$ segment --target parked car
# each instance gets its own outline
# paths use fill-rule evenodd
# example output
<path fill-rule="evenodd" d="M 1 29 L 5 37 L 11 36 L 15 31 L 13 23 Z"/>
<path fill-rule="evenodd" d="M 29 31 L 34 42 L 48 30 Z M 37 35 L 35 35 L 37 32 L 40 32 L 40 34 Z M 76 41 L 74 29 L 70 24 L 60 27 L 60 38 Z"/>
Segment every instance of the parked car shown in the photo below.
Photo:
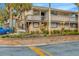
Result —
<path fill-rule="evenodd" d="M 5 28 L 3 29 L 7 32 L 5 33 L 12 33 L 14 31 L 10 28 Z"/>
<path fill-rule="evenodd" d="M 6 30 L 4 30 L 1 26 L 0 28 L 0 35 L 6 34 Z"/>
<path fill-rule="evenodd" d="M 14 31 L 10 28 L 6 28 L 0 27 L 0 35 L 1 35 L 13 32 Z"/>

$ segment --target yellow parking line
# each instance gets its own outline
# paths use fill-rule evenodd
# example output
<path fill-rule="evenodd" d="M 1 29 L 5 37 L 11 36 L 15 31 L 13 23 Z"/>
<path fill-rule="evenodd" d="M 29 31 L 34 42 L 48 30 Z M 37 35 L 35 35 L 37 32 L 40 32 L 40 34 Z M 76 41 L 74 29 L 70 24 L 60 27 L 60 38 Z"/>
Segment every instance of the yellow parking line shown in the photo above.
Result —
<path fill-rule="evenodd" d="M 30 48 L 39 55 L 41 56 L 45 56 L 45 53 L 42 52 L 40 48 L 32 47 L 28 47 Z"/>
<path fill-rule="evenodd" d="M 32 47 L 28 47 L 31 49 L 39 55 L 42 56 L 46 56 L 46 54 L 50 56 L 52 56 L 52 54 L 46 51 L 41 49 L 42 48 Z"/>
<path fill-rule="evenodd" d="M 41 50 L 44 52 L 49 56 L 51 56 L 53 55 L 49 52 L 45 50 Z"/>

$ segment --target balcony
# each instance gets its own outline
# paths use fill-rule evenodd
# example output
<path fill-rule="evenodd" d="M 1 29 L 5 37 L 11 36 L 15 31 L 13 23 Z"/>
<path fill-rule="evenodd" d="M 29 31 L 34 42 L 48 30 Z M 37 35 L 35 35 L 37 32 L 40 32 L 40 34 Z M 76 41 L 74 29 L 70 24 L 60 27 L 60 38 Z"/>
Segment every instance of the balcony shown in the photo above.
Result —
<path fill-rule="evenodd" d="M 42 17 L 38 15 L 33 15 L 35 16 L 27 16 L 27 20 L 30 21 L 41 21 Z"/>
<path fill-rule="evenodd" d="M 76 23 L 77 21 L 78 20 L 74 17 L 71 17 L 70 20 L 70 22 L 72 22 Z"/>
<path fill-rule="evenodd" d="M 76 22 L 76 18 L 75 17 L 73 18 L 69 16 L 65 16 L 59 15 L 51 15 L 51 20 L 54 21 L 65 21 L 66 22 L 67 21 Z M 48 20 L 48 16 L 44 19 Z"/>
<path fill-rule="evenodd" d="M 53 20 L 60 21 L 69 21 L 70 19 L 70 17 L 66 16 L 56 15 L 52 15 L 51 19 Z"/>
<path fill-rule="evenodd" d="M 67 21 L 73 22 L 77 22 L 76 18 L 74 17 L 67 16 L 57 15 L 51 15 L 51 20 L 54 21 L 58 21 L 56 22 L 61 21 L 62 21 L 69 22 Z M 35 15 L 31 16 L 27 16 L 27 20 L 30 21 L 48 21 L 48 16 L 42 16 L 38 15 Z"/>

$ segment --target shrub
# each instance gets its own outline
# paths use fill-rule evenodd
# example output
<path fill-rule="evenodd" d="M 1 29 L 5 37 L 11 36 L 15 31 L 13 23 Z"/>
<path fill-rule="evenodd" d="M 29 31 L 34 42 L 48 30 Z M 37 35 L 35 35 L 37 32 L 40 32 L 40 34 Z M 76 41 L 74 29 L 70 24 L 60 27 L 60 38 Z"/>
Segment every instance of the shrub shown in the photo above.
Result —
<path fill-rule="evenodd" d="M 49 33 L 48 30 L 44 30 L 43 32 L 44 34 L 48 34 Z"/>
<path fill-rule="evenodd" d="M 44 33 L 44 36 L 48 36 L 49 33 L 47 29 L 46 31 L 43 27 L 41 30 L 43 35 Z"/>
<path fill-rule="evenodd" d="M 64 32 L 63 35 L 79 35 L 79 32 L 73 32 L 75 31 L 71 32 Z"/>
<path fill-rule="evenodd" d="M 70 30 L 64 30 L 64 32 L 70 32 Z"/>
<path fill-rule="evenodd" d="M 78 32 L 78 30 L 74 30 L 74 32 Z"/>
<path fill-rule="evenodd" d="M 22 38 L 26 36 L 28 34 L 26 33 L 20 33 L 16 34 L 9 34 L 0 36 L 0 38 Z"/>
<path fill-rule="evenodd" d="M 39 34 L 39 31 L 35 31 L 35 34 Z"/>
<path fill-rule="evenodd" d="M 31 34 L 35 34 L 35 32 L 33 31 L 31 31 Z"/>
<path fill-rule="evenodd" d="M 53 30 L 52 32 L 51 30 L 51 34 L 54 34 Z"/>
<path fill-rule="evenodd" d="M 60 34 L 60 31 L 58 30 L 53 30 L 53 33 L 56 34 Z"/>

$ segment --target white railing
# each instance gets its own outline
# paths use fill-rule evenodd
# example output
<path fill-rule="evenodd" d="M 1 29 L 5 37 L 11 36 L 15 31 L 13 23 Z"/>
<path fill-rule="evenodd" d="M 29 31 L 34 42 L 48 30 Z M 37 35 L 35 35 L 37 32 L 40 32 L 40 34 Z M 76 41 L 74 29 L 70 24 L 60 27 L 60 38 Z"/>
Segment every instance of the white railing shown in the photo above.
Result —
<path fill-rule="evenodd" d="M 52 15 L 51 18 L 53 20 L 64 21 L 69 21 L 70 19 L 70 17 L 66 16 L 56 15 Z"/>
<path fill-rule="evenodd" d="M 27 16 L 27 20 L 37 20 L 41 21 L 41 16 L 37 15 L 33 15 L 35 16 Z"/>
<path fill-rule="evenodd" d="M 54 21 L 71 21 L 76 22 L 76 18 L 75 17 L 73 18 L 69 16 L 65 16 L 57 15 L 51 15 L 51 20 Z M 48 20 L 48 16 L 46 16 L 45 20 Z"/>
<path fill-rule="evenodd" d="M 77 22 L 77 19 L 75 17 L 71 17 L 70 20 L 72 22 Z"/>
<path fill-rule="evenodd" d="M 76 22 L 77 21 L 75 17 L 73 18 L 69 16 L 65 16 L 57 15 L 51 15 L 51 20 L 54 21 L 67 21 Z M 37 21 L 46 20 L 47 21 L 48 20 L 48 16 L 43 17 L 39 15 L 34 15 L 32 16 L 27 16 L 27 20 L 39 20 Z"/>

